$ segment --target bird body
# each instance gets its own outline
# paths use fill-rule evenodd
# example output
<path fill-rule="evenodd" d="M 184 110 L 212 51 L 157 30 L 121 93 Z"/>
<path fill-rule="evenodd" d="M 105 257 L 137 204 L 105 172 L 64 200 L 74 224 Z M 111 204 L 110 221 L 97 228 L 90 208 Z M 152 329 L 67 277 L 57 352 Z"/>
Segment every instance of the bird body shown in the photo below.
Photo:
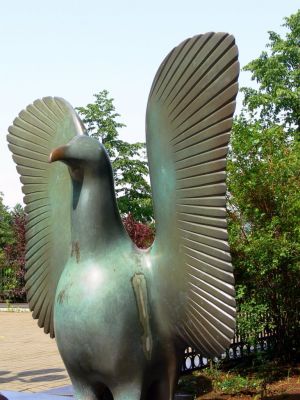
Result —
<path fill-rule="evenodd" d="M 137 256 L 136 251 L 128 246 L 124 246 L 123 250 L 110 255 L 105 261 L 105 252 L 98 252 L 99 257 L 81 261 L 79 266 L 75 260 L 67 264 L 59 283 L 54 308 L 55 327 L 57 344 L 70 376 L 81 377 L 80 379 L 90 381 L 91 385 L 103 383 L 111 388 L 119 379 L 120 370 L 130 372 L 134 376 L 141 371 L 135 371 L 130 366 L 133 354 L 139 360 L 134 364 L 140 369 L 144 356 L 141 346 L 141 331 L 136 301 L 131 281 L 134 271 L 137 267 L 130 256 Z M 117 265 L 120 254 L 127 264 Z M 93 377 L 91 371 L 97 371 L 96 377 Z M 124 337 L 128 338 L 124 347 Z M 113 327 L 111 321 L 113 317 L 114 322 Z M 79 317 L 74 319 L 74 314 Z M 81 365 L 84 359 L 84 366 Z"/>
<path fill-rule="evenodd" d="M 107 166 L 106 173 L 98 173 L 96 169 L 91 173 L 84 167 L 84 182 L 82 182 L 80 198 L 71 216 L 72 224 L 72 243 L 70 257 L 63 269 L 57 288 L 54 305 L 54 319 L 57 344 L 74 386 L 79 393 L 89 387 L 93 393 L 100 395 L 105 388 L 117 388 L 121 385 L 123 392 L 119 395 L 124 396 L 124 382 L 130 382 L 130 394 L 133 389 L 138 393 L 147 392 L 153 383 L 158 380 L 169 361 L 161 356 L 168 353 L 166 347 L 174 347 L 170 332 L 165 329 L 166 319 L 156 318 L 155 299 L 157 295 L 150 288 L 155 270 L 152 265 L 152 249 L 140 250 L 133 243 L 125 231 L 118 214 L 114 193 L 102 189 L 106 186 L 103 179 L 109 183 L 111 170 L 108 158 L 106 158 Z M 78 140 L 93 142 L 89 137 L 82 137 Z M 156 370 L 156 374 L 149 375 L 148 371 Z M 73 183 L 74 195 L 76 198 L 76 187 Z M 152 379 L 144 379 L 148 374 Z M 107 190 L 113 187 L 107 184 Z M 177 376 L 177 367 L 173 374 Z"/>
<path fill-rule="evenodd" d="M 78 272 L 78 264 L 74 261 L 67 265 L 59 283 L 55 301 L 54 312 L 56 339 L 58 347 L 74 386 L 79 392 L 82 387 L 89 387 L 94 391 L 102 390 L 102 386 L 115 389 L 122 384 L 135 382 L 137 390 L 142 390 L 142 385 L 150 387 L 150 379 L 144 379 L 148 371 L 160 370 L 163 358 L 166 350 L 164 344 L 169 342 L 170 337 L 163 338 L 159 333 L 159 328 L 152 324 L 150 335 L 160 340 L 154 340 L 151 346 L 151 357 L 147 357 L 143 344 L 144 331 L 140 321 L 139 312 L 132 282 L 136 270 L 139 275 L 144 268 L 133 261 L 129 256 L 137 257 L 137 253 L 127 248 L 123 257 L 128 261 L 128 267 L 118 272 L 110 273 L 113 267 L 118 268 L 117 260 L 120 253 L 110 259 L 113 264 L 101 263 L 96 259 L 80 263 L 80 272 Z M 113 274 L 113 284 L 107 284 L 111 279 Z M 155 381 L 155 375 L 151 375 L 151 380 Z M 87 283 L 84 287 L 82 282 Z"/>
<path fill-rule="evenodd" d="M 77 400 L 173 400 L 185 346 L 191 345 L 207 356 L 219 355 L 229 344 L 235 328 L 235 306 L 232 267 L 227 238 L 225 199 L 226 188 L 225 179 L 226 156 L 235 103 L 238 72 L 237 49 L 232 36 L 222 33 L 209 33 L 188 39 L 175 48 L 164 60 L 156 75 L 149 96 L 146 119 L 148 155 L 156 225 L 156 238 L 151 248 L 141 251 L 132 242 L 122 224 L 116 201 L 111 163 L 103 145 L 89 136 L 74 109 L 64 99 L 48 97 L 36 101 L 21 112 L 9 129 L 8 141 L 21 178 L 28 217 L 26 263 L 26 285 L 29 305 L 40 326 L 55 339 L 71 379 Z"/>

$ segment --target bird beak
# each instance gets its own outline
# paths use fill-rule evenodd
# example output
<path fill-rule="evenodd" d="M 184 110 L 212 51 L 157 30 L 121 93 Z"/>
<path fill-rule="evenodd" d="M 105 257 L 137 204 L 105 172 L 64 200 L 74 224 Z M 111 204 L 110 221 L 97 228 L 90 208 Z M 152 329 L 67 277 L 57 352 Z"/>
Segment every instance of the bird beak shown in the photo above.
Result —
<path fill-rule="evenodd" d="M 67 146 L 63 145 L 63 146 L 58 147 L 54 149 L 51 153 L 49 157 L 49 162 L 61 161 L 65 159 L 66 155 L 66 150 Z"/>

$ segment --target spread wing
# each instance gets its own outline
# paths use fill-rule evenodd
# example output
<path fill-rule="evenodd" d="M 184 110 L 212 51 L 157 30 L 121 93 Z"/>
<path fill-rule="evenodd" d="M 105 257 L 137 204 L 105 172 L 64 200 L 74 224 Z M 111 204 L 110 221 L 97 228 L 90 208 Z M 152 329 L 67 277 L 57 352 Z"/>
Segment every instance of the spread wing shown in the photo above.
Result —
<path fill-rule="evenodd" d="M 71 106 L 64 99 L 47 97 L 41 100 L 37 100 L 20 113 L 9 128 L 9 133 L 7 137 L 20 178 L 24 195 L 25 209 L 28 216 L 26 235 L 27 242 L 26 253 L 26 287 L 29 306 L 40 327 L 44 327 L 44 331 L 54 338 L 53 313 L 53 307 L 56 289 L 58 281 L 70 252 L 70 239 L 71 183 L 67 168 L 60 163 L 49 164 L 49 155 L 54 148 L 67 143 L 76 135 L 84 134 L 84 129 L 77 115 Z"/>
<path fill-rule="evenodd" d="M 188 39 L 175 48 L 164 60 L 155 77 L 149 97 L 147 111 L 147 145 L 157 233 L 155 242 L 151 251 L 158 264 L 157 272 L 160 281 L 161 305 L 166 311 L 164 316 L 171 314 L 172 318 L 168 322 L 185 343 L 193 346 L 208 356 L 218 355 L 229 345 L 235 326 L 235 309 L 233 272 L 227 239 L 225 199 L 226 188 L 225 179 L 226 157 L 238 86 L 237 81 L 239 72 L 238 53 L 234 37 L 225 33 L 209 33 Z"/>

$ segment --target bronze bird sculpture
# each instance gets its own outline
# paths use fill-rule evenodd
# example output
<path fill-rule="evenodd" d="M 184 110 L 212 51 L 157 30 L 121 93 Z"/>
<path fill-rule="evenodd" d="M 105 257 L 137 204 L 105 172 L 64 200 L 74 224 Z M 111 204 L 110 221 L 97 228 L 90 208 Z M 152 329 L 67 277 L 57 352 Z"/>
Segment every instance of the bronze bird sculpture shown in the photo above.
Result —
<path fill-rule="evenodd" d="M 239 69 L 237 48 L 233 36 L 223 33 L 207 33 L 186 40 L 172 50 L 162 63 L 155 77 L 149 96 L 146 118 L 147 144 L 156 226 L 155 243 L 147 250 L 140 250 L 134 245 L 123 227 L 116 202 L 111 163 L 102 144 L 89 136 L 73 108 L 62 98 L 48 97 L 35 101 L 19 114 L 9 129 L 8 142 L 22 182 L 28 220 L 27 230 L 26 285 L 29 304 L 39 326 L 56 339 L 59 350 L 73 384 L 76 399 L 95 400 L 106 398 L 117 400 L 169 400 L 173 398 L 185 346 L 192 346 L 207 356 L 219 355 L 230 343 L 235 327 L 235 305 L 232 268 L 227 238 L 225 199 L 226 188 L 225 177 L 226 157 L 235 104 Z"/>

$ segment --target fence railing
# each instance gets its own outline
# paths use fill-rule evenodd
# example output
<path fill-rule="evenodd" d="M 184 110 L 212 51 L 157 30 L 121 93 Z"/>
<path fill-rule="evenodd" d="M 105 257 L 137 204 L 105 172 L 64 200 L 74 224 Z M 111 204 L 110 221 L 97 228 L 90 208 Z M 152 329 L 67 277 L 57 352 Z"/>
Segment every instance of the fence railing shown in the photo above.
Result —
<path fill-rule="evenodd" d="M 215 357 L 212 361 L 217 362 L 221 360 L 224 361 L 242 359 L 240 358 L 246 357 L 256 352 L 262 352 L 260 351 L 270 350 L 273 346 L 274 341 L 275 337 L 275 331 L 270 329 L 266 329 L 259 334 L 255 341 L 251 342 L 246 338 L 242 338 L 238 333 L 236 333 L 229 348 L 219 357 Z M 185 351 L 184 359 L 181 370 L 183 373 L 187 373 L 196 370 L 204 368 L 210 364 L 210 360 L 202 355 L 194 349 L 192 347 L 188 347 Z"/>

